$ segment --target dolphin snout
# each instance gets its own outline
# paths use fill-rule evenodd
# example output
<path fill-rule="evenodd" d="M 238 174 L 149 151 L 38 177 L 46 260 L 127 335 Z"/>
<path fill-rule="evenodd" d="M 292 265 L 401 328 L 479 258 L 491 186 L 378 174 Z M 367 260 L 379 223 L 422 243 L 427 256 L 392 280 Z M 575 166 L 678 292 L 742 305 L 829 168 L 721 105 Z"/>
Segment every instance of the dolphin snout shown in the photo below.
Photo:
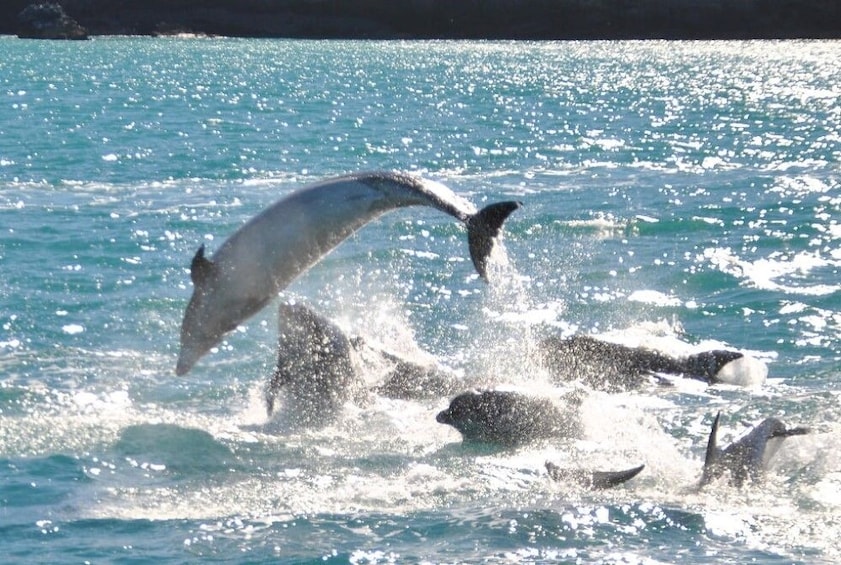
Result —
<path fill-rule="evenodd" d="M 177 376 L 182 376 L 186 374 L 190 371 L 201 356 L 201 354 L 196 354 L 194 349 L 182 347 L 180 351 L 175 370 Z"/>
<path fill-rule="evenodd" d="M 185 327 L 182 327 L 179 355 L 176 366 L 176 375 L 181 376 L 189 372 L 200 359 L 207 353 L 212 350 L 221 339 L 221 334 L 216 334 L 212 332 L 190 331 L 184 328 L 190 328 L 185 319 Z"/>
<path fill-rule="evenodd" d="M 193 363 L 187 361 L 179 357 L 176 367 L 175 371 L 177 376 L 182 376 L 189 372 L 192 367 Z"/>

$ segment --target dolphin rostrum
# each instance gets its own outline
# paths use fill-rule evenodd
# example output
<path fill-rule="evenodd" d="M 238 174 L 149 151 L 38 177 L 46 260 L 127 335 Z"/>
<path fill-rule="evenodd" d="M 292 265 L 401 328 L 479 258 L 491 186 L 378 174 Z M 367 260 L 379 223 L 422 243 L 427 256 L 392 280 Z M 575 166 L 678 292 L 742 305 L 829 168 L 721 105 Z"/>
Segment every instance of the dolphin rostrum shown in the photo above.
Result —
<path fill-rule="evenodd" d="M 809 434 L 810 430 L 804 427 L 787 428 L 783 422 L 775 418 L 768 418 L 753 428 L 744 436 L 724 449 L 719 449 L 716 444 L 720 418 L 720 411 L 714 420 L 708 442 L 700 486 L 704 486 L 729 471 L 729 481 L 732 486 L 741 487 L 746 480 L 757 481 L 761 479 L 768 462 L 778 450 L 783 439 L 793 436 Z"/>
<path fill-rule="evenodd" d="M 190 272 L 194 290 L 183 317 L 176 374 L 185 375 L 202 356 L 222 340 L 223 336 L 264 307 L 276 294 L 358 229 L 390 210 L 417 205 L 431 206 L 467 224 L 470 257 L 480 276 L 487 281 L 487 262 L 496 237 L 509 214 L 521 205 L 518 201 L 495 202 L 480 210 L 438 182 L 398 172 L 366 172 L 329 179 L 300 189 L 276 202 L 251 219 L 228 238 L 209 260 L 202 244 L 192 260 Z"/>

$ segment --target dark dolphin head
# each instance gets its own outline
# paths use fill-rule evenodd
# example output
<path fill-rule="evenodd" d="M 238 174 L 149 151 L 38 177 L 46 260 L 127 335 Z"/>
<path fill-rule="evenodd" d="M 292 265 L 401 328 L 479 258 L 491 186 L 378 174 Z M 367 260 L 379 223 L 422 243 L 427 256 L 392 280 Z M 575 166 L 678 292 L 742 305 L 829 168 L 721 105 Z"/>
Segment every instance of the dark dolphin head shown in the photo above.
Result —
<path fill-rule="evenodd" d="M 437 422 L 452 426 L 460 432 L 465 442 L 487 442 L 508 445 L 517 445 L 540 439 L 565 435 L 574 435 L 578 433 L 578 423 L 564 413 L 548 399 L 536 398 L 512 391 L 485 390 L 465 392 L 452 399 L 448 408 L 438 413 L 436 418 Z"/>
<path fill-rule="evenodd" d="M 489 415 L 492 410 L 491 405 L 492 401 L 489 392 L 471 391 L 459 395 L 452 399 L 447 409 L 440 411 L 435 418 L 437 422 L 455 427 L 462 435 L 477 436 L 488 424 Z"/>

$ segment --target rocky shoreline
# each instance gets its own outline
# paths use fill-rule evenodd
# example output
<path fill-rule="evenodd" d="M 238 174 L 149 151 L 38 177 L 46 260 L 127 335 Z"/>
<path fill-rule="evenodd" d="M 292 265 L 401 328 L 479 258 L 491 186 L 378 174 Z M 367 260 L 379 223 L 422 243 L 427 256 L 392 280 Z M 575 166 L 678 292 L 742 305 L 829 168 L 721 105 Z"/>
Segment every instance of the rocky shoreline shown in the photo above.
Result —
<path fill-rule="evenodd" d="M 841 38 L 841 2 L 835 0 L 347 0 L 148 0 L 136 3 L 123 0 L 63 0 L 59 3 L 68 19 L 66 29 L 75 29 L 71 39 L 99 35 L 150 35 L 184 33 L 244 37 L 333 38 L 372 39 L 617 39 L 738 39 Z M 39 38 L 31 23 L 24 25 L 20 16 L 33 0 L 0 0 L 0 33 Z M 66 38 L 59 29 L 54 38 Z"/>

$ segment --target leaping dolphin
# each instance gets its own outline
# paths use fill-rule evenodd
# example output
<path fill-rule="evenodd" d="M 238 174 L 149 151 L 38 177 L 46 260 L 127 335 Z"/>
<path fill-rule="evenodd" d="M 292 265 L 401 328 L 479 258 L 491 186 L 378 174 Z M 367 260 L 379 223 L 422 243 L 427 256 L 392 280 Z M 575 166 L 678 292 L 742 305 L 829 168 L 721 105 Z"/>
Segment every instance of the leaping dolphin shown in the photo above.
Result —
<path fill-rule="evenodd" d="M 721 415 L 719 411 L 713 423 L 706 451 L 703 473 L 700 483 L 702 487 L 729 471 L 729 481 L 732 486 L 741 487 L 746 480 L 757 481 L 761 479 L 768 462 L 779 448 L 783 439 L 793 436 L 808 434 L 810 430 L 804 427 L 787 428 L 783 422 L 775 418 L 768 418 L 755 427 L 747 434 L 726 448 L 721 450 L 717 446 L 717 435 Z"/>
<path fill-rule="evenodd" d="M 466 223 L 471 260 L 480 276 L 487 281 L 487 261 L 504 221 L 521 203 L 513 201 L 493 203 L 480 210 L 438 182 L 398 172 L 366 172 L 338 177 L 304 187 L 281 199 L 251 219 L 228 238 L 210 259 L 206 258 L 203 244 L 198 250 L 191 262 L 190 272 L 194 290 L 183 317 L 176 374 L 185 375 L 203 355 L 220 342 L 225 334 L 261 309 L 280 291 L 354 232 L 386 212 L 399 208 L 418 205 L 431 206 Z"/>

